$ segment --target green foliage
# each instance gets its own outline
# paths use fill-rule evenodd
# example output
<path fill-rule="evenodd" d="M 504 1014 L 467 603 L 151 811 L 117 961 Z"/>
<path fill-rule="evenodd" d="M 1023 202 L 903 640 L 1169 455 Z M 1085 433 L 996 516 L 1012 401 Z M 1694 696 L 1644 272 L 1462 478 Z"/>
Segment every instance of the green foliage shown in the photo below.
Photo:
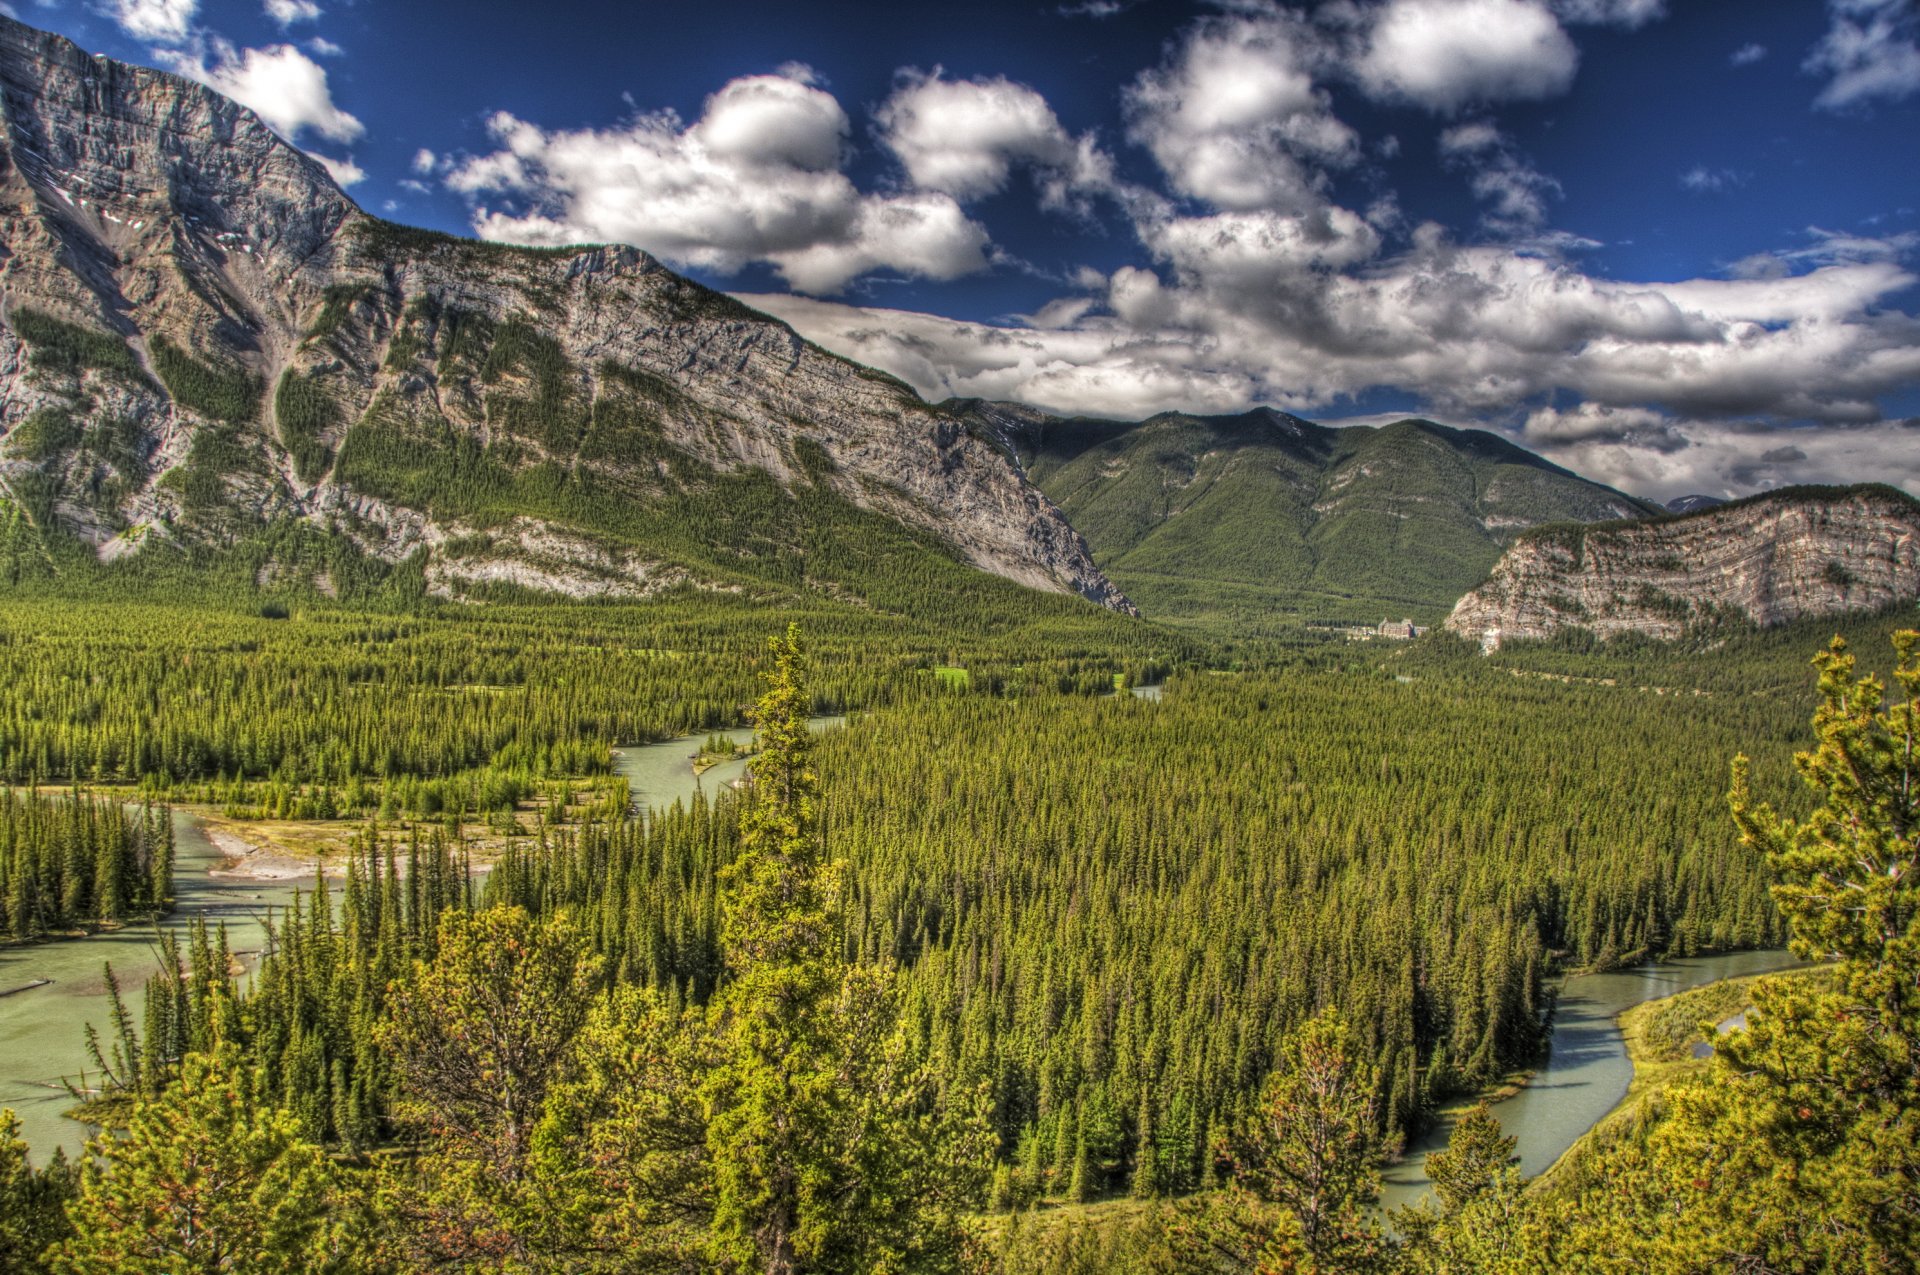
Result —
<path fill-rule="evenodd" d="M 1614 516 L 1618 510 L 1652 508 L 1581 479 L 1494 436 L 1409 420 L 1383 428 L 1328 429 L 1264 410 L 1233 417 L 1157 416 L 1137 425 L 1079 420 L 1030 425 L 1021 443 L 1031 475 L 1084 533 L 1102 566 L 1148 614 L 1219 632 L 1273 632 L 1304 619 L 1378 621 L 1382 608 L 1436 622 L 1458 596 L 1484 579 L 1513 531 L 1536 522 Z"/>
<path fill-rule="evenodd" d="M 406 1180 L 405 1196 L 425 1262 L 524 1264 L 542 1248 L 544 1202 L 536 1187 L 533 1156 L 536 1128 L 590 1010 L 600 964 L 562 915 L 536 924 L 521 909 L 493 908 L 475 914 L 449 910 L 441 919 L 435 953 L 392 986 L 388 1016 L 376 1033 L 398 1088 L 393 1118 L 424 1141 L 426 1151 Z"/>
<path fill-rule="evenodd" d="M 1280 1206 L 1289 1224 L 1268 1242 L 1285 1250 L 1297 1246 L 1308 1270 L 1348 1271 L 1361 1269 L 1378 1260 L 1383 1243 L 1370 1213 L 1381 1191 L 1376 1162 L 1379 1151 L 1375 1108 L 1379 1098 L 1379 1074 L 1364 1059 L 1347 1025 L 1336 1012 L 1324 1011 L 1296 1028 L 1280 1043 L 1276 1065 L 1234 1146 L 1234 1186 L 1265 1204 Z"/>
<path fill-rule="evenodd" d="M 263 389 L 260 378 L 242 368 L 202 362 L 163 336 L 153 336 L 149 342 L 149 351 L 155 369 L 175 402 L 213 421 L 237 425 L 257 420 Z"/>
<path fill-rule="evenodd" d="M 290 369 L 282 375 L 275 397 L 275 414 L 282 442 L 292 457 L 296 474 L 302 483 L 313 484 L 323 477 L 331 459 L 331 451 L 322 436 L 340 423 L 342 411 L 322 386 L 318 374 L 301 374 Z"/>
<path fill-rule="evenodd" d="M 739 853 L 720 875 L 725 897 L 721 934 L 727 974 L 713 1011 L 722 1035 L 724 1060 L 701 1087 L 715 1187 L 710 1254 L 726 1268 L 768 1271 L 925 1271 L 954 1268 L 960 1251 L 959 1211 L 976 1202 L 991 1149 L 991 1134 L 959 1090 L 945 1096 L 897 1023 L 898 1006 L 884 976 L 847 969 L 841 947 L 841 865 L 826 859 L 817 821 L 818 788 L 797 629 L 772 644 L 767 686 L 754 713 L 756 744 L 750 795 L 741 807 Z"/>
<path fill-rule="evenodd" d="M 1805 819 L 1785 818 L 1753 797 L 1745 758 L 1735 763 L 1731 806 L 1745 843 L 1765 855 L 1796 952 L 1839 960 L 1833 980 L 1763 979 L 1752 987 L 1747 1029 L 1721 1037 L 1705 1077 L 1669 1088 L 1635 1135 L 1621 1140 L 1583 1168 L 1582 1181 L 1600 1188 L 1558 1195 L 1559 1225 L 1539 1228 L 1535 1259 L 1549 1266 L 1604 1271 L 1684 1271 L 1710 1268 L 1864 1272 L 1905 1271 L 1920 1246 L 1920 1063 L 1915 1043 L 1920 1023 L 1920 906 L 1916 906 L 1920 803 L 1914 695 L 1920 688 L 1920 632 L 1895 634 L 1897 702 L 1887 706 L 1883 681 L 1854 675 L 1854 657 L 1838 638 L 1819 659 L 1821 702 L 1814 720 L 1816 746 L 1795 761 L 1819 801 Z"/>
<path fill-rule="evenodd" d="M 33 412 L 12 431 L 9 440 L 13 450 L 21 459 L 38 462 L 52 458 L 78 445 L 83 435 L 83 428 L 70 411 L 46 406 Z"/>
<path fill-rule="evenodd" d="M 1405 1261 L 1410 1275 L 1454 1275 L 1462 1271 L 1485 1275 L 1521 1275 L 1540 1268 L 1533 1251 L 1539 1243 L 1538 1220 L 1530 1215 L 1514 1153 L 1515 1138 L 1502 1135 L 1499 1123 L 1483 1102 L 1459 1120 L 1445 1150 L 1428 1155 L 1427 1170 L 1438 1201 L 1398 1212 L 1392 1220 L 1404 1238 Z"/>
<path fill-rule="evenodd" d="M 124 1133 L 106 1133 L 93 1141 L 69 1214 L 74 1235 L 53 1250 L 52 1269 L 65 1275 L 115 1275 L 134 1270 L 272 1275 L 366 1269 L 367 1228 L 360 1220 L 362 1205 L 319 1149 L 302 1138 L 297 1119 L 268 1100 L 260 1075 L 245 1070 L 229 1050 L 190 1058 L 176 1082 L 161 1095 L 138 1103 Z"/>
<path fill-rule="evenodd" d="M 49 1248 L 67 1237 L 69 1230 L 63 1207 L 75 1191 L 78 1173 L 59 1152 L 45 1169 L 35 1170 L 28 1161 L 27 1148 L 18 1135 L 18 1123 L 11 1109 L 0 1109 L 0 1271 L 13 1275 L 37 1275 L 47 1269 L 43 1256 Z"/>
<path fill-rule="evenodd" d="M 1514 1153 L 1517 1139 L 1503 1134 L 1498 1120 L 1483 1100 L 1460 1119 L 1453 1130 L 1446 1149 L 1429 1154 L 1426 1164 L 1427 1174 L 1442 1209 L 1455 1213 L 1498 1185 L 1519 1160 Z"/>
<path fill-rule="evenodd" d="M 306 333 L 308 340 L 325 340 L 334 336 L 349 322 L 355 307 L 377 295 L 375 286 L 367 283 L 330 284 L 324 291 L 322 310 Z"/>
<path fill-rule="evenodd" d="M 1470 680 L 1394 681 L 1326 670 L 1175 679 L 1160 702 L 932 694 L 823 737 L 814 748 L 827 795 L 823 816 L 848 864 L 847 951 L 902 964 L 901 993 L 938 1059 L 990 1076 L 1010 1203 L 1132 1190 L 1143 1174 L 1157 1193 L 1185 1193 L 1205 1181 L 1209 1129 L 1244 1112 L 1272 1064 L 1271 1041 L 1337 998 L 1384 1083 L 1379 1124 L 1390 1137 L 1411 1127 L 1431 1100 L 1486 1082 L 1533 1058 L 1556 950 L 1568 964 L 1615 965 L 1651 953 L 1765 944 L 1777 933 L 1759 864 L 1740 854 L 1712 796 L 1720 756 L 1754 733 L 1786 735 L 1793 708 L 1751 698 L 1685 704 L 1624 689 L 1543 684 L 1465 667 Z M 721 982 L 719 875 L 736 854 L 728 798 L 634 824 L 572 829 L 497 864 L 488 886 L 500 900 L 583 912 L 624 977 L 705 1000 Z M 1768 760 L 1784 773 L 1784 742 Z"/>
<path fill-rule="evenodd" d="M 146 377 L 133 351 L 121 337 L 72 324 L 33 309 L 22 307 L 14 310 L 10 318 L 13 329 L 30 347 L 29 361 L 33 368 L 58 374 L 76 376 L 88 370 L 98 370 L 135 384 L 146 384 Z"/>
<path fill-rule="evenodd" d="M 171 813 L 166 807 L 125 808 L 118 802 L 95 800 L 73 792 L 64 799 L 0 789 L 0 936 L 25 941 L 96 925 L 113 925 L 136 918 L 151 918 L 170 911 L 174 847 Z"/>

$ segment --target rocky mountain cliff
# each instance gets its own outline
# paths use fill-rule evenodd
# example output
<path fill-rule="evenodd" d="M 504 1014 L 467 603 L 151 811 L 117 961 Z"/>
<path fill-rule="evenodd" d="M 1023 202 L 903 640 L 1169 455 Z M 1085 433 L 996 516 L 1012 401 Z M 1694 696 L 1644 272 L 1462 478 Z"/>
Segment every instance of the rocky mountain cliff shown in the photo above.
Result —
<path fill-rule="evenodd" d="M 1670 640 L 1698 622 L 1727 616 L 1765 625 L 1844 611 L 1877 609 L 1920 596 L 1920 502 L 1893 488 L 1874 485 L 1845 488 L 1790 488 L 1684 515 L 1620 525 L 1545 528 L 1520 537 L 1497 564 L 1490 579 L 1460 600 L 1445 627 L 1492 649 L 1507 640 L 1547 637 L 1569 628 L 1584 628 L 1603 638 L 1630 631 Z"/>
<path fill-rule="evenodd" d="M 414 563 L 434 591 L 456 595 L 490 581 L 578 595 L 639 595 L 676 583 L 735 589 L 766 581 L 860 593 L 871 580 L 925 574 L 924 556 L 953 558 L 1020 583 L 1131 610 L 1063 516 L 988 436 L 889 377 L 817 349 L 779 322 L 688 281 L 631 247 L 519 250 L 402 228 L 363 214 L 320 168 L 237 104 L 187 79 L 90 56 L 66 40 L 0 16 L 0 487 L 16 569 L 53 539 L 80 540 L 102 561 L 144 557 L 161 544 L 218 552 L 274 531 L 261 582 L 303 576 L 328 589 L 340 548 L 377 564 Z"/>
<path fill-rule="evenodd" d="M 1153 615 L 1236 629 L 1280 620 L 1375 621 L 1388 614 L 1437 621 L 1463 592 L 1484 578 L 1514 534 L 1542 523 L 1622 519 L 1656 514 L 1658 508 L 1581 478 L 1493 434 L 1409 419 L 1380 428 L 1329 428 L 1266 408 L 1226 418 L 1167 413 L 1136 423 L 1064 419 L 1008 404 L 969 402 L 949 405 L 1002 437 L 1091 543 L 1100 565 Z"/>

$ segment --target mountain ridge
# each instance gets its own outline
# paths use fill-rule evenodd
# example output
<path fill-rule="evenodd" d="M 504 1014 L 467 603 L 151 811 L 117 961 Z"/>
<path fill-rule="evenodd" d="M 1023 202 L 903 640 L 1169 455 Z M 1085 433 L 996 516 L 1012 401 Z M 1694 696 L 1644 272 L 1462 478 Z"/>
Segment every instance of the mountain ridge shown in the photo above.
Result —
<path fill-rule="evenodd" d="M 1032 478 L 1065 511 L 1093 547 L 1098 562 L 1153 615 L 1206 623 L 1258 623 L 1279 614 L 1301 619 L 1375 620 L 1383 608 L 1437 621 L 1461 595 L 1483 579 L 1514 532 L 1543 523 L 1652 515 L 1659 507 L 1587 480 L 1490 431 L 1459 429 L 1412 417 L 1381 427 L 1327 427 L 1268 407 L 1220 417 L 1166 411 L 1138 422 L 1062 417 L 1014 404 L 950 399 L 944 407 L 971 417 L 1006 441 Z"/>
<path fill-rule="evenodd" d="M 0 228 L 9 251 L 0 275 L 0 405 L 5 493 L 39 533 L 58 526 L 110 563 L 170 542 L 221 549 L 289 519 L 392 566 L 422 554 L 429 588 L 452 596 L 499 579 L 581 596 L 639 596 L 670 586 L 867 588 L 947 570 L 922 558 L 940 554 L 1021 584 L 1131 611 L 1065 518 L 994 446 L 893 379 L 808 344 L 785 324 L 683 278 L 631 246 L 521 249 L 395 226 L 360 211 L 323 170 L 231 100 L 181 77 L 89 55 L 64 38 L 0 16 Z"/>
<path fill-rule="evenodd" d="M 1692 625 L 1729 617 L 1763 626 L 1847 611 L 1873 611 L 1920 595 L 1920 500 L 1888 485 L 1864 484 L 1845 487 L 1799 486 L 1770 491 L 1716 505 L 1639 521 L 1540 527 L 1519 537 L 1484 583 L 1461 599 L 1446 621 L 1446 628 L 1491 650 L 1512 639 L 1547 639 L 1570 629 L 1585 629 L 1602 638 L 1629 632 L 1665 639 L 1679 637 Z"/>

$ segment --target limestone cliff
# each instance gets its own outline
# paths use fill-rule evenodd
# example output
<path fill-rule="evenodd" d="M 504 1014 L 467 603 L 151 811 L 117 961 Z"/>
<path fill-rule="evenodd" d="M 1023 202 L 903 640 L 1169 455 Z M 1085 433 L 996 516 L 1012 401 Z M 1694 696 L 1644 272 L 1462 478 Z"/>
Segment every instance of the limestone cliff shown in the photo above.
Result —
<path fill-rule="evenodd" d="M 1541 529 L 1521 536 L 1496 565 L 1490 579 L 1458 601 L 1445 627 L 1492 649 L 1507 640 L 1548 637 L 1566 628 L 1585 628 L 1604 638 L 1629 631 L 1671 640 L 1693 623 L 1728 616 L 1764 625 L 1852 610 L 1871 610 L 1920 596 L 1920 501 L 1887 486 L 1790 488 L 1690 514 L 1625 524 Z"/>
<path fill-rule="evenodd" d="M 430 583 L 444 593 L 489 578 L 578 595 L 636 594 L 687 582 L 730 587 L 759 578 L 831 586 L 838 547 L 818 532 L 834 508 L 877 518 L 851 552 L 892 551 L 877 527 L 1004 577 L 1131 611 L 1069 523 L 988 434 L 922 401 L 901 382 L 813 347 L 780 322 L 688 281 L 632 247 L 524 250 L 401 228 L 363 214 L 321 168 L 232 101 L 185 79 L 88 55 L 68 41 L 0 16 L 0 496 L 42 529 L 78 536 L 105 560 L 140 554 L 161 541 L 221 546 L 291 522 L 349 541 L 385 562 L 422 555 Z"/>

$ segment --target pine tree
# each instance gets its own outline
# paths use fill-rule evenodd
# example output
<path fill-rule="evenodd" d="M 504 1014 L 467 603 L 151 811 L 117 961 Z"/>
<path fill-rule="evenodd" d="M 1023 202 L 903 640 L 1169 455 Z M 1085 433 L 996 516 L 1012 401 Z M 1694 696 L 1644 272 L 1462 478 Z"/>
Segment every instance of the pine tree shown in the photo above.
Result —
<path fill-rule="evenodd" d="M 1911 1270 L 1920 1242 L 1920 851 L 1920 632 L 1895 635 L 1900 702 L 1884 707 L 1885 685 L 1875 677 L 1854 678 L 1854 658 L 1840 640 L 1817 658 L 1821 701 L 1814 718 L 1815 746 L 1795 762 L 1819 802 L 1805 819 L 1785 818 L 1753 796 L 1745 757 L 1735 761 L 1729 804 L 1745 844 L 1764 853 L 1798 954 L 1837 961 L 1832 979 L 1765 979 L 1755 985 L 1746 1030 L 1719 1038 L 1706 1077 L 1668 1089 L 1660 1115 L 1644 1135 L 1604 1155 L 1585 1177 L 1605 1185 L 1563 1203 L 1558 1225 L 1538 1228 L 1537 1259 L 1552 1267 L 1629 1271 L 1717 1269 L 1880 1273 Z"/>
<path fill-rule="evenodd" d="M 541 1249 L 546 1232 L 536 1183 L 532 1183 L 534 1140 L 552 1088 L 561 1078 L 592 1004 L 601 963 L 564 913 L 536 923 L 522 908 L 493 907 L 474 914 L 450 909 L 441 919 L 436 956 L 421 962 L 391 992 L 390 1016 L 377 1033 L 399 1086 L 394 1118 L 428 1140 L 417 1174 L 397 1187 L 423 1222 L 415 1231 L 423 1260 L 522 1261 Z"/>
<path fill-rule="evenodd" d="M 1518 1140 L 1503 1133 L 1500 1124 L 1484 1100 L 1462 1116 L 1453 1129 L 1445 1148 L 1427 1155 L 1426 1172 L 1441 1206 L 1448 1211 L 1458 1210 L 1495 1185 L 1503 1172 L 1519 1162 L 1513 1151 Z"/>
<path fill-rule="evenodd" d="M 50 1246 L 66 1238 L 70 1230 L 62 1207 L 74 1192 L 76 1173 L 59 1151 L 47 1168 L 35 1171 L 29 1162 L 27 1145 L 19 1138 L 19 1125 L 12 1109 L 0 1109 L 0 1271 L 13 1275 L 34 1275 L 47 1269 L 42 1257 Z"/>
<path fill-rule="evenodd" d="M 74 1234 L 52 1251 L 52 1268 L 64 1275 L 117 1275 L 129 1271 L 166 1271 L 194 1275 L 298 1275 L 305 1272 L 354 1272 L 372 1269 L 365 1208 L 346 1187 L 318 1147 L 301 1139 L 297 1119 L 266 1102 L 260 1075 L 244 1070 L 230 1045 L 214 1054 L 190 1056 L 176 1081 L 160 1095 L 137 1102 L 124 1133 L 106 1132 L 93 1140 L 69 1214 Z"/>
<path fill-rule="evenodd" d="M 1310 1272 L 1368 1271 L 1383 1259 L 1384 1245 L 1371 1211 L 1379 1196 L 1376 1070 L 1361 1058 L 1349 1027 L 1339 1013 L 1327 1010 L 1304 1022 L 1281 1041 L 1275 1068 L 1234 1144 L 1235 1180 L 1223 1203 L 1212 1207 L 1199 1231 L 1214 1248 L 1237 1253 L 1255 1268 Z"/>
<path fill-rule="evenodd" d="M 1427 1171 L 1436 1199 L 1396 1213 L 1393 1220 L 1404 1241 L 1404 1258 L 1413 1275 L 1452 1275 L 1456 1272 L 1473 1272 L 1477 1275 L 1524 1275 L 1541 1267 L 1531 1248 L 1537 1247 L 1536 1220 L 1528 1214 L 1514 1150 L 1517 1139 L 1505 1135 L 1484 1101 L 1464 1115 L 1453 1129 L 1446 1149 L 1427 1156 Z"/>

